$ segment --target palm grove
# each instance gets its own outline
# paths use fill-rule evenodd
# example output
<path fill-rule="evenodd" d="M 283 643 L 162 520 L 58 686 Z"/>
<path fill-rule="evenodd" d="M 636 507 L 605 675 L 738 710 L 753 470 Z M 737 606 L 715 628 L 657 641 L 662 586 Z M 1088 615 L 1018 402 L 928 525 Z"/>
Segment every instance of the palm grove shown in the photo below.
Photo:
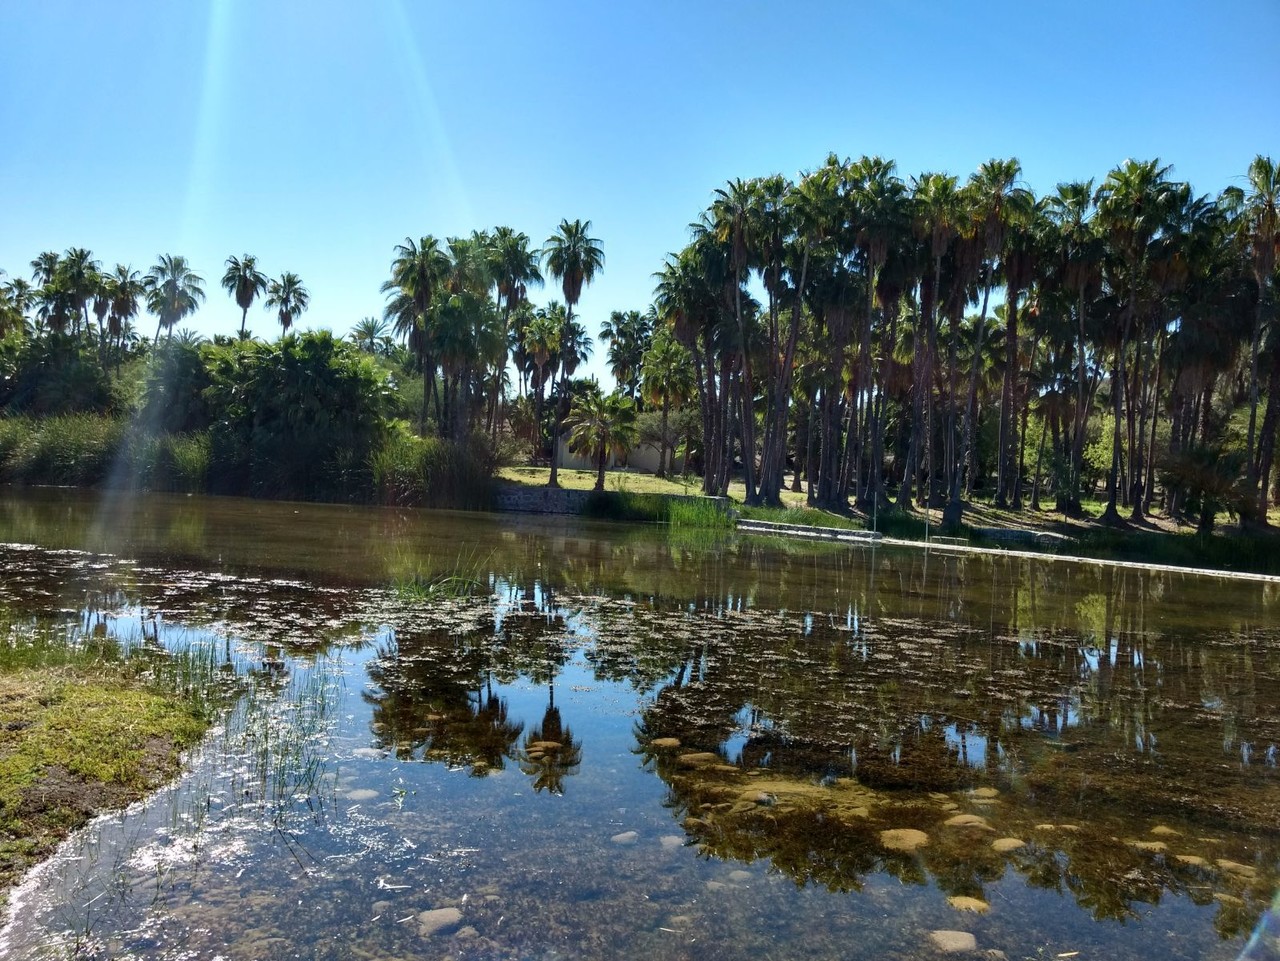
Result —
<path fill-rule="evenodd" d="M 250 255 L 228 258 L 221 284 L 240 310 L 240 335 L 201 345 L 171 333 L 204 299 L 203 283 L 182 257 L 164 256 L 142 277 L 123 265 L 105 272 L 87 250 L 40 254 L 31 264 L 31 282 L 15 276 L 3 286 L 0 402 L 11 413 L 110 408 L 113 391 L 100 383 L 91 403 L 39 390 L 51 345 L 120 378 L 121 358 L 148 353 L 130 325 L 143 305 L 158 321 L 138 410 L 168 392 L 167 409 L 203 409 L 203 416 L 166 426 L 184 436 L 217 430 L 242 368 L 288 367 L 291 352 L 356 374 L 350 389 L 369 392 L 354 451 L 294 450 L 294 455 L 338 459 L 355 473 L 383 460 L 382 478 L 415 466 L 386 468 L 387 449 L 418 455 L 426 442 L 546 460 L 556 485 L 561 437 L 603 468 L 609 453 L 625 454 L 642 436 L 660 450 L 660 472 L 669 473 L 677 445 L 701 474 L 704 493 L 723 495 L 740 482 L 747 504 L 780 505 L 785 482 L 828 510 L 931 504 L 954 525 L 975 494 L 1012 509 L 1043 504 L 1077 515 L 1097 495 L 1105 520 L 1140 519 L 1155 509 L 1207 528 L 1224 508 L 1251 524 L 1266 523 L 1280 410 L 1280 330 L 1274 320 L 1280 177 L 1271 158 L 1257 156 L 1239 182 L 1213 197 L 1199 195 L 1158 161 L 1127 161 L 1100 179 L 1067 183 L 1040 197 L 1024 186 L 1017 160 L 991 160 L 965 180 L 939 172 L 904 178 L 890 160 L 832 157 L 794 181 L 778 175 L 726 183 L 692 226 L 690 243 L 662 263 L 649 309 L 614 311 L 599 331 L 617 387 L 609 396 L 577 374 L 594 343 L 577 309 L 583 291 L 604 268 L 603 249 L 586 222 L 565 220 L 541 246 L 506 226 L 451 239 L 408 238 L 394 249 L 382 318 L 364 318 L 342 344 L 308 332 L 267 346 L 247 337 L 247 314 L 260 297 L 286 331 L 308 305 L 308 292 L 294 273 L 270 281 Z M 181 350 L 198 374 L 177 389 L 156 371 Z M 300 384 L 270 402 L 331 407 Z M 560 295 L 536 307 L 532 294 L 546 279 Z M 291 406 L 278 414 L 296 427 L 301 414 Z"/>

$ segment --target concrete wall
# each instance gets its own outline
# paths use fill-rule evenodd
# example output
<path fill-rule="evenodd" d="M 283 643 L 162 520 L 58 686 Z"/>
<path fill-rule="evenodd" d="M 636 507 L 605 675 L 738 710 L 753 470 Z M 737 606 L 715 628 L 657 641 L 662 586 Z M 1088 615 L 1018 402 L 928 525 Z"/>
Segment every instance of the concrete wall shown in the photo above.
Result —
<path fill-rule="evenodd" d="M 657 447 L 649 444 L 641 444 L 632 450 L 621 464 L 616 457 L 610 456 L 606 464 L 606 470 L 614 470 L 623 467 L 627 469 L 656 474 L 658 469 L 659 451 Z M 597 465 L 594 461 L 571 452 L 566 441 L 562 440 L 559 445 L 560 453 L 560 466 L 564 468 L 591 471 L 597 471 Z M 683 471 L 683 458 L 677 453 L 673 458 L 673 470 L 678 473 Z"/>

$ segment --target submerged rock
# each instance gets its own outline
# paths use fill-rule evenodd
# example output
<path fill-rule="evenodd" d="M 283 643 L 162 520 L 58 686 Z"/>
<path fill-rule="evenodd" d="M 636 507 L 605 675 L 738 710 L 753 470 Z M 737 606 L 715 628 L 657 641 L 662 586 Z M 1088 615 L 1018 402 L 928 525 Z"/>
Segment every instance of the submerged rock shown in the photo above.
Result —
<path fill-rule="evenodd" d="M 1131 839 L 1126 842 L 1135 849 L 1149 853 L 1163 853 L 1167 851 L 1167 844 L 1160 841 L 1146 841 Z"/>
<path fill-rule="evenodd" d="M 970 797 L 976 800 L 993 800 L 998 797 L 1000 793 L 998 789 L 991 787 L 979 787 L 968 792 Z"/>
<path fill-rule="evenodd" d="M 991 846 L 997 853 L 1008 853 L 1019 849 L 1025 846 L 1026 842 L 1020 839 L 1012 837 L 1005 837 L 993 841 Z"/>
<path fill-rule="evenodd" d="M 978 950 L 975 936 L 968 932 L 949 930 L 935 930 L 930 933 L 930 939 L 935 948 L 945 953 L 957 953 L 972 952 Z"/>
<path fill-rule="evenodd" d="M 638 831 L 630 830 L 613 835 L 610 839 L 612 843 L 619 845 L 634 845 L 638 839 Z"/>
<path fill-rule="evenodd" d="M 978 815 L 970 814 L 958 814 L 946 820 L 943 825 L 950 827 L 973 828 L 988 831 L 995 831 L 986 819 Z"/>
<path fill-rule="evenodd" d="M 418 929 L 419 935 L 425 938 L 448 930 L 459 924 L 462 918 L 462 912 L 455 906 L 422 911 L 418 916 Z"/>
<path fill-rule="evenodd" d="M 374 789 L 357 789 L 346 792 L 347 801 L 360 802 L 376 799 L 380 793 Z"/>
<path fill-rule="evenodd" d="M 662 738 L 655 738 L 647 743 L 650 748 L 661 750 L 669 750 L 681 748 L 681 742 L 678 738 L 672 737 L 664 737 Z"/>
<path fill-rule="evenodd" d="M 1205 858 L 1195 855 L 1179 854 L 1175 856 L 1177 861 L 1193 867 L 1205 868 L 1209 867 L 1209 863 Z"/>
<path fill-rule="evenodd" d="M 882 846 L 889 850 L 901 853 L 911 853 L 929 844 L 930 838 L 925 832 L 915 829 L 905 828 L 882 830 L 879 835 Z"/>
<path fill-rule="evenodd" d="M 1222 871 L 1249 879 L 1253 879 L 1257 877 L 1257 870 L 1255 867 L 1225 859 L 1217 859 L 1215 863 Z"/>
<path fill-rule="evenodd" d="M 684 837 L 677 835 L 664 835 L 659 840 L 661 847 L 666 850 L 670 850 L 682 847 L 685 841 Z"/>
<path fill-rule="evenodd" d="M 1181 836 L 1181 832 L 1169 827 L 1162 825 L 1157 825 L 1151 829 L 1151 834 L 1162 837 L 1177 837 Z"/>
<path fill-rule="evenodd" d="M 967 896 L 956 895 L 948 897 L 948 904 L 953 908 L 960 911 L 984 914 L 990 910 L 990 905 L 986 902 L 980 899 Z"/>
<path fill-rule="evenodd" d="M 687 767 L 696 768 L 719 764 L 721 760 L 720 756 L 714 753 L 708 752 L 694 752 L 678 756 L 677 763 L 682 766 Z"/>

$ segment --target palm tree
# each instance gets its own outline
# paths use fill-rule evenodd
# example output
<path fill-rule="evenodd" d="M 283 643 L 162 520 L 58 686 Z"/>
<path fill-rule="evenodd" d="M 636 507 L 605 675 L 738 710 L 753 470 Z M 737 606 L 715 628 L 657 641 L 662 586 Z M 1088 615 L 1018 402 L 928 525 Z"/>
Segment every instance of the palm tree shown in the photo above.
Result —
<path fill-rule="evenodd" d="M 268 308 L 276 308 L 279 322 L 282 328 L 282 336 L 287 333 L 296 318 L 308 308 L 310 296 L 299 276 L 291 272 L 284 272 L 279 279 L 270 281 L 264 306 Z"/>
<path fill-rule="evenodd" d="M 623 457 L 631 450 L 637 439 L 636 410 L 630 399 L 620 392 L 604 395 L 598 388 L 575 400 L 567 422 L 570 432 L 569 449 L 595 459 L 597 466 L 596 492 L 604 490 L 606 464 L 610 453 Z"/>
<path fill-rule="evenodd" d="M 202 278 L 193 272 L 183 255 L 165 255 L 161 256 L 144 278 L 148 310 L 157 317 L 157 329 L 155 337 L 158 342 L 161 329 L 167 329 L 172 335 L 172 329 L 179 321 L 196 311 L 205 298 Z"/>
<path fill-rule="evenodd" d="M 1248 168 L 1249 190 L 1238 198 L 1238 204 L 1241 214 L 1241 230 L 1249 249 L 1257 288 L 1255 315 L 1250 346 L 1249 415 L 1246 450 L 1247 491 L 1251 513 L 1256 513 L 1259 480 L 1265 485 L 1267 478 L 1260 478 L 1255 456 L 1259 386 L 1258 366 L 1265 322 L 1274 307 L 1274 275 L 1280 239 L 1280 169 L 1269 156 L 1257 155 Z M 1251 518 L 1265 523 L 1265 517 Z"/>
<path fill-rule="evenodd" d="M 977 394 L 990 294 L 996 283 L 997 263 L 1003 256 L 1010 224 L 1019 210 L 1026 207 L 1031 199 L 1029 193 L 1018 185 L 1022 167 L 1015 157 L 1006 160 L 992 159 L 982 164 L 965 186 L 974 205 L 974 214 L 980 258 L 978 268 L 983 295 L 981 308 L 975 328 L 968 393 L 964 415 L 964 446 L 967 469 L 966 489 L 971 491 L 976 481 L 976 462 Z"/>
<path fill-rule="evenodd" d="M 106 279 L 106 295 L 109 301 L 107 327 L 109 337 L 116 342 L 118 348 L 123 345 L 124 332 L 129 322 L 137 315 L 140 301 L 146 293 L 146 287 L 143 279 L 138 272 L 127 266 L 117 264 L 114 270 Z"/>
<path fill-rule="evenodd" d="M 1098 292 L 1101 280 L 1101 241 L 1092 217 L 1094 184 L 1091 180 L 1059 184 L 1055 194 L 1046 198 L 1048 212 L 1058 231 L 1059 282 L 1066 291 L 1075 295 L 1077 393 L 1066 506 L 1071 513 L 1080 513 L 1080 483 L 1085 429 L 1089 406 L 1086 400 L 1087 382 L 1086 344 L 1086 298 Z"/>
<path fill-rule="evenodd" d="M 429 314 L 452 266 L 448 255 L 434 236 L 426 235 L 416 242 L 410 237 L 395 247 L 396 257 L 392 264 L 391 278 L 380 286 L 381 291 L 390 297 L 383 316 L 393 323 L 396 333 L 407 340 L 417 359 L 423 375 L 423 403 L 419 434 L 426 435 L 426 419 L 434 386 L 435 358 L 429 323 Z"/>
<path fill-rule="evenodd" d="M 552 301 L 546 308 L 539 310 L 526 326 L 524 333 L 524 344 L 534 367 L 533 387 L 535 394 L 535 420 L 539 451 L 545 450 L 542 428 L 543 394 L 548 379 L 553 378 L 560 354 L 561 338 L 565 328 L 564 316 L 565 311 L 562 305 Z"/>
<path fill-rule="evenodd" d="M 390 323 L 386 319 L 369 316 L 363 318 L 354 325 L 350 334 L 350 339 L 360 350 L 376 356 L 386 354 L 391 346 L 390 332 L 392 328 Z"/>
<path fill-rule="evenodd" d="M 93 258 L 91 251 L 83 248 L 69 248 L 64 254 L 57 267 L 57 271 L 63 282 L 67 296 L 76 305 L 77 314 L 73 324 L 73 332 L 78 333 L 82 321 L 88 330 L 89 303 L 94 297 L 100 287 L 100 263 Z"/>
<path fill-rule="evenodd" d="M 668 435 L 669 410 L 672 402 L 680 403 L 688 399 L 695 389 L 693 357 L 674 337 L 669 328 L 662 326 L 653 336 L 651 345 L 642 358 L 642 384 L 645 397 L 652 403 L 659 405 L 661 410 L 660 449 L 658 477 L 666 477 L 670 474 Z"/>
<path fill-rule="evenodd" d="M 623 311 L 612 311 L 609 319 L 602 324 L 600 335 L 602 340 L 609 342 L 608 357 L 611 372 L 618 385 L 634 402 L 639 399 L 643 356 L 650 345 L 653 331 L 651 317 L 636 310 Z"/>
<path fill-rule="evenodd" d="M 268 277 L 256 267 L 256 257 L 246 253 L 240 258 L 231 255 L 226 261 L 226 268 L 220 284 L 242 310 L 242 320 L 239 337 L 243 340 L 246 335 L 246 327 L 247 313 L 256 298 L 268 291 Z"/>
<path fill-rule="evenodd" d="M 604 266 L 604 256 L 599 240 L 590 236 L 591 221 L 570 221 L 563 219 L 557 229 L 545 242 L 542 252 L 543 262 L 552 277 L 560 282 L 566 305 L 566 328 L 572 322 L 574 309 L 580 298 L 583 287 L 591 283 Z M 558 444 L 563 419 L 561 405 L 556 408 L 549 487 L 558 487 Z M 562 338 L 562 345 L 568 338 Z"/>
<path fill-rule="evenodd" d="M 57 274 L 60 261 L 60 257 L 55 251 L 44 251 L 29 263 L 32 270 L 32 281 L 42 286 L 52 283 Z"/>
<path fill-rule="evenodd" d="M 1112 170 L 1098 190 L 1095 198 L 1099 222 L 1112 254 L 1111 271 L 1113 289 L 1123 304 L 1123 320 L 1113 357 L 1111 388 L 1114 420 L 1112 460 L 1108 478 L 1108 503 L 1102 519 L 1109 523 L 1118 523 L 1119 474 L 1122 455 L 1122 400 L 1125 390 L 1125 356 L 1137 323 L 1145 318 L 1143 292 L 1147 285 L 1150 247 L 1166 222 L 1174 186 L 1168 179 L 1169 168 L 1154 160 L 1142 162 L 1127 160 L 1124 164 Z M 1135 501 L 1135 516 L 1141 516 L 1141 497 Z M 1135 470 L 1134 483 L 1140 483 Z"/>

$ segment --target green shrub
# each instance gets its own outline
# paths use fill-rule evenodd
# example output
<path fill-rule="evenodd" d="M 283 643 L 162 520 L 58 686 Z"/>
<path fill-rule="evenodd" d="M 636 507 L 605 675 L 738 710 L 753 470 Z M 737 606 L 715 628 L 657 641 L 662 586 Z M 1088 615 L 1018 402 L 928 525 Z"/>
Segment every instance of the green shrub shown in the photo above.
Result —
<path fill-rule="evenodd" d="M 485 439 L 477 437 L 465 445 L 432 437 L 422 438 L 410 435 L 401 424 L 373 454 L 371 460 L 372 483 L 377 502 L 388 505 L 461 509 L 487 509 L 492 501 L 493 456 Z"/>
<path fill-rule="evenodd" d="M 121 455 L 125 434 L 124 424 L 115 418 L 93 414 L 70 414 L 44 418 L 15 417 L 3 420 L 4 428 L 0 433 L 0 479 L 12 482 L 36 484 L 93 486 L 106 480 L 113 465 Z"/>

